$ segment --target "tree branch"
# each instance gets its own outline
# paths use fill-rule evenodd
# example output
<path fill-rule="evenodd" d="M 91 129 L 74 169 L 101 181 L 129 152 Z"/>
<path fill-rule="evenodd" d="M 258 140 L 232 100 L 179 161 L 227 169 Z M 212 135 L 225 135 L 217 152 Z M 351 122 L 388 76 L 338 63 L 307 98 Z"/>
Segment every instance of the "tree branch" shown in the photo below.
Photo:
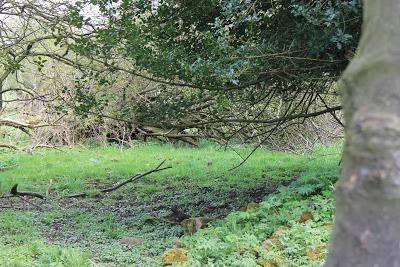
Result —
<path fill-rule="evenodd" d="M 10 193 L 11 195 L 15 196 L 19 196 L 21 197 L 26 196 L 30 196 L 42 199 L 45 199 L 45 196 L 39 193 L 33 192 L 27 192 L 19 191 L 17 190 L 18 184 L 16 184 L 11 188 Z"/>
<path fill-rule="evenodd" d="M 154 168 L 148 171 L 134 175 L 127 179 L 112 186 L 111 187 L 100 190 L 100 193 L 108 193 L 118 189 L 119 188 L 127 184 L 135 181 L 139 179 L 152 173 L 168 169 L 173 167 L 167 166 L 169 167 L 160 168 L 165 162 L 165 160 L 158 165 Z M 78 193 L 76 194 L 68 195 L 67 198 L 71 198 L 88 197 L 87 193 Z"/>

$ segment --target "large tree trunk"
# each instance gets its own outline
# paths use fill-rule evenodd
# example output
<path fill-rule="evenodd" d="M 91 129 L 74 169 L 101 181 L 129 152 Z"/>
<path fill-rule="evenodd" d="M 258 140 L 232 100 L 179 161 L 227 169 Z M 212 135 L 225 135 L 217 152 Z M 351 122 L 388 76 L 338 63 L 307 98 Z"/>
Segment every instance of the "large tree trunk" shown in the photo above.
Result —
<path fill-rule="evenodd" d="M 325 266 L 353 267 L 357 266 L 368 267 L 385 267 L 400 266 L 400 0 L 364 0 L 364 20 L 362 37 L 357 55 L 345 72 L 340 83 L 344 91 L 343 99 L 346 123 L 346 142 L 343 157 L 344 161 L 342 177 L 336 188 L 336 212 L 335 223 L 330 250 Z"/>

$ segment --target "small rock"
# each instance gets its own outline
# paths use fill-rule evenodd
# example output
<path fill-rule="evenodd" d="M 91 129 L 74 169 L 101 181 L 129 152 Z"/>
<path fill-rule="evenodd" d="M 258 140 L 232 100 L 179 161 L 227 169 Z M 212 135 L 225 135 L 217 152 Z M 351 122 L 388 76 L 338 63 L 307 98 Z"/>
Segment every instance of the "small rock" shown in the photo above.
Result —
<path fill-rule="evenodd" d="M 313 218 L 313 214 L 311 212 L 307 211 L 302 213 L 298 222 L 301 223 L 303 223 L 309 220 L 312 220 Z"/>
<path fill-rule="evenodd" d="M 144 242 L 144 239 L 139 237 L 124 237 L 119 240 L 119 242 L 120 244 L 125 245 L 133 245 L 140 244 Z"/>
<path fill-rule="evenodd" d="M 171 265 L 175 263 L 182 263 L 187 261 L 188 259 L 186 250 L 185 250 L 181 248 L 173 248 L 173 249 L 166 251 L 162 257 L 163 262 L 163 266 Z"/>

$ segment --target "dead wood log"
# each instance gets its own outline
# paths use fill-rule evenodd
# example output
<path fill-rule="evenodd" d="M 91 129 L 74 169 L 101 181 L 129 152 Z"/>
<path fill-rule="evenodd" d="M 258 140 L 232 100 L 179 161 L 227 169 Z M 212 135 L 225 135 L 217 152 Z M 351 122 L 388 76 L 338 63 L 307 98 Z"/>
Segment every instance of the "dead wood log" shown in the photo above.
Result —
<path fill-rule="evenodd" d="M 135 181 L 143 177 L 155 172 L 161 171 L 166 169 L 173 168 L 170 166 L 161 168 L 161 167 L 165 162 L 165 160 L 158 165 L 154 168 L 148 171 L 134 175 L 129 178 L 110 187 L 100 190 L 99 193 L 106 193 L 111 192 L 127 184 Z M 86 193 L 75 193 L 77 194 L 72 194 L 67 196 L 67 198 L 73 198 L 86 197 L 89 195 Z"/>

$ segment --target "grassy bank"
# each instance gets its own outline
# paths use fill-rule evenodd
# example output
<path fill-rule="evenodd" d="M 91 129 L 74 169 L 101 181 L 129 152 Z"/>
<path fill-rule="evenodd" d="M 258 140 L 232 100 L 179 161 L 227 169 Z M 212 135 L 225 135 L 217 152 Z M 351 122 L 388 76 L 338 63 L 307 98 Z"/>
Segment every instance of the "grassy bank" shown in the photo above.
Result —
<path fill-rule="evenodd" d="M 204 143 L 197 149 L 164 145 L 140 145 L 122 150 L 117 147 L 77 147 L 60 151 L 40 151 L 33 154 L 15 153 L 0 153 L 0 193 L 8 192 L 13 184 L 18 183 L 21 190 L 44 192 L 51 186 L 47 201 L 33 200 L 41 209 L 18 199 L 1 199 L 0 222 L 0 260 L 12 266 L 110 266 L 160 266 L 162 253 L 183 235 L 182 226 L 171 221 L 175 209 L 191 217 L 204 216 L 213 218 L 211 225 L 192 236 L 181 239 L 190 258 L 185 264 L 189 266 L 250 266 L 279 255 L 285 258 L 288 263 L 306 262 L 305 250 L 310 246 L 319 247 L 326 241 L 328 230 L 321 234 L 320 240 L 296 250 L 296 244 L 302 240 L 298 235 L 310 233 L 300 227 L 313 229 L 331 222 L 332 206 L 331 186 L 337 177 L 340 146 L 319 147 L 312 153 L 304 155 L 293 155 L 262 150 L 257 151 L 246 164 L 233 171 L 227 171 L 238 164 L 250 149 L 243 147 L 225 151 L 216 146 Z M 65 195 L 76 192 L 92 192 L 94 188 L 103 188 L 129 176 L 152 168 L 164 159 L 174 168 L 153 174 L 110 194 L 83 199 L 65 199 Z M 290 228 L 282 238 L 288 246 L 260 252 L 261 244 L 281 225 Z M 254 210 L 229 214 L 253 201 L 257 202 L 266 201 Z M 305 210 L 312 212 L 315 219 L 305 223 L 295 223 Z"/>

